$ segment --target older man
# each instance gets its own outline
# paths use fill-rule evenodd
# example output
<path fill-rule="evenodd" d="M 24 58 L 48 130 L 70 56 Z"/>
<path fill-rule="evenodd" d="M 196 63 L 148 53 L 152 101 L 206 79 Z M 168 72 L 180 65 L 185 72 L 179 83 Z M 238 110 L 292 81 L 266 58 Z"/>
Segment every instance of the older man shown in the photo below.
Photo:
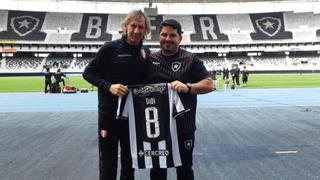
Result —
<path fill-rule="evenodd" d="M 134 171 L 131 166 L 131 161 L 130 152 L 128 122 L 116 119 L 116 113 L 118 106 L 117 102 L 118 96 L 122 96 L 128 93 L 128 85 L 144 83 L 146 78 L 146 59 L 149 54 L 149 49 L 143 46 L 142 42 L 150 31 L 150 24 L 146 15 L 140 10 L 135 10 L 130 12 L 121 24 L 123 35 L 121 39 L 108 42 L 102 46 L 97 55 L 88 65 L 85 69 L 83 76 L 88 82 L 98 87 L 98 99 L 99 103 L 98 108 L 99 150 L 100 168 L 100 180 L 116 180 L 117 175 L 118 147 L 118 142 L 120 142 L 121 152 L 121 164 L 122 166 L 120 180 L 134 180 Z"/>

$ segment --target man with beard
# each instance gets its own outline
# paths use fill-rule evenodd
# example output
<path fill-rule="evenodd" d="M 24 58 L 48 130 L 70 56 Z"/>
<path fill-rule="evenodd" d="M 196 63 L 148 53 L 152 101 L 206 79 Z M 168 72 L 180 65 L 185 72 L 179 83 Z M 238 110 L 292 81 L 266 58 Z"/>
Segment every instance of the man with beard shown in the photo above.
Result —
<path fill-rule="evenodd" d="M 180 48 L 180 43 L 182 39 L 182 28 L 179 22 L 173 19 L 167 19 L 161 23 L 159 35 L 160 37 L 160 46 L 161 50 L 151 54 L 149 60 L 148 73 L 149 79 L 151 83 L 169 83 L 172 89 L 178 92 L 184 106 L 190 108 L 190 111 L 183 116 L 176 119 L 180 154 L 182 163 L 182 166 L 177 167 L 177 180 L 194 180 L 193 167 L 192 169 L 193 161 L 192 155 L 193 153 L 196 125 L 196 116 L 197 94 L 202 94 L 210 92 L 215 89 L 213 82 L 202 61 L 197 57 L 195 55 Z M 167 173 L 166 169 L 157 168 L 159 169 L 151 169 L 151 180 L 167 180 Z"/>

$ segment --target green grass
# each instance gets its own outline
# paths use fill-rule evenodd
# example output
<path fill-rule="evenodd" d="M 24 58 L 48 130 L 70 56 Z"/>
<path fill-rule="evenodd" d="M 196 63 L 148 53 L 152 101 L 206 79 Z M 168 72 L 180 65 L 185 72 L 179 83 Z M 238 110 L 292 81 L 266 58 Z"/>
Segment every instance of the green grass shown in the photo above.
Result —
<path fill-rule="evenodd" d="M 36 76 L 37 77 L 0 77 L 0 92 L 43 92 L 44 90 L 44 77 L 40 77 Z M 76 87 L 77 88 L 86 88 L 90 89 L 91 85 L 85 81 L 82 77 L 69 77 L 69 81 L 66 77 L 65 81 L 66 85 L 71 85 Z"/>
<path fill-rule="evenodd" d="M 248 84 L 246 88 L 254 89 L 259 88 L 311 88 L 320 87 L 320 74 L 267 74 L 251 74 L 250 76 L 249 74 L 249 79 Z M 223 88 L 223 81 L 221 76 L 220 78 L 218 88 Z M 241 79 L 240 77 L 240 81 L 241 83 Z"/>
<path fill-rule="evenodd" d="M 260 88 L 309 88 L 320 87 L 320 74 L 260 74 L 250 74 L 248 85 L 245 89 Z M 44 86 L 44 77 L 0 77 L 0 92 L 43 92 Z M 67 79 L 65 80 L 67 84 L 74 86 L 77 88 L 86 88 L 90 89 L 91 85 L 85 81 L 82 77 L 69 77 L 69 84 Z M 218 88 L 223 89 L 223 82 L 220 77 Z"/>

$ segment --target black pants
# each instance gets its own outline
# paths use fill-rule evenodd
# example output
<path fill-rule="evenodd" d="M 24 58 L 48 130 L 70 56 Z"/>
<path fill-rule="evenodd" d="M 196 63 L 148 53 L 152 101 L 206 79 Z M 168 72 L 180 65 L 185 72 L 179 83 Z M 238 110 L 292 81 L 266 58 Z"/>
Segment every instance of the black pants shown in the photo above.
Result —
<path fill-rule="evenodd" d="M 239 85 L 240 85 L 239 76 L 236 76 L 235 81 L 236 79 L 236 84 Z"/>
<path fill-rule="evenodd" d="M 128 122 L 116 119 L 120 122 L 112 129 L 108 130 L 106 139 L 100 136 L 100 129 L 99 132 L 99 174 L 100 180 L 116 180 L 117 176 L 118 156 L 118 143 L 120 140 L 121 158 L 121 171 L 120 180 L 134 180 L 134 170 L 132 167 L 132 161 L 130 153 L 129 132 L 128 126 Z"/>
<path fill-rule="evenodd" d="M 194 139 L 194 133 L 185 133 L 187 134 L 182 134 L 178 135 L 179 144 L 179 148 L 182 164 L 182 166 L 176 168 L 177 178 L 177 180 L 194 180 L 194 174 L 192 166 L 193 166 L 193 159 Z M 150 172 L 150 179 L 153 180 L 166 180 L 167 178 L 167 169 L 151 169 Z"/>
<path fill-rule="evenodd" d="M 223 80 L 228 79 L 230 77 L 226 74 L 223 74 Z"/>
<path fill-rule="evenodd" d="M 46 93 L 51 92 L 51 81 L 45 80 L 45 87 L 44 92 Z M 49 89 L 48 90 L 48 88 L 49 88 Z"/>
<path fill-rule="evenodd" d="M 248 76 L 243 76 L 242 79 L 243 84 L 247 84 L 248 78 Z"/>

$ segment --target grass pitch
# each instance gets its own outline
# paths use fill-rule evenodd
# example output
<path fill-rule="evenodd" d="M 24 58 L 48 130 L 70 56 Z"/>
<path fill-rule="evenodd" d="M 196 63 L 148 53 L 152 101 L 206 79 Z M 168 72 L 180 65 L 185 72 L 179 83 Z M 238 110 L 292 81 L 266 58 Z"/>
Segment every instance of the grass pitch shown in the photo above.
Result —
<path fill-rule="evenodd" d="M 248 86 L 243 88 L 251 89 L 252 88 L 313 88 L 320 87 L 320 74 L 250 74 L 249 77 Z M 44 92 L 44 77 L 35 76 L 33 77 L 0 77 L 0 92 Z M 66 85 L 71 85 L 77 88 L 86 88 L 91 89 L 91 85 L 87 82 L 80 76 L 76 77 L 70 77 L 65 79 Z M 222 77 L 218 77 L 219 80 L 218 85 L 218 89 L 223 89 L 223 83 Z M 240 80 L 241 83 L 241 77 Z"/>
<path fill-rule="evenodd" d="M 29 77 L 0 77 L 0 92 L 44 92 L 44 77 L 36 76 L 33 76 Z M 77 88 L 86 88 L 91 89 L 91 85 L 87 82 L 80 76 L 78 77 L 73 77 L 65 78 L 65 84 L 74 86 Z"/>
<path fill-rule="evenodd" d="M 254 89 L 259 88 L 313 88 L 320 87 L 320 74 L 250 74 L 249 77 L 248 84 L 246 88 Z M 218 88 L 223 88 L 224 83 L 221 76 L 219 79 Z M 242 80 L 240 76 L 240 84 L 242 84 Z"/>

